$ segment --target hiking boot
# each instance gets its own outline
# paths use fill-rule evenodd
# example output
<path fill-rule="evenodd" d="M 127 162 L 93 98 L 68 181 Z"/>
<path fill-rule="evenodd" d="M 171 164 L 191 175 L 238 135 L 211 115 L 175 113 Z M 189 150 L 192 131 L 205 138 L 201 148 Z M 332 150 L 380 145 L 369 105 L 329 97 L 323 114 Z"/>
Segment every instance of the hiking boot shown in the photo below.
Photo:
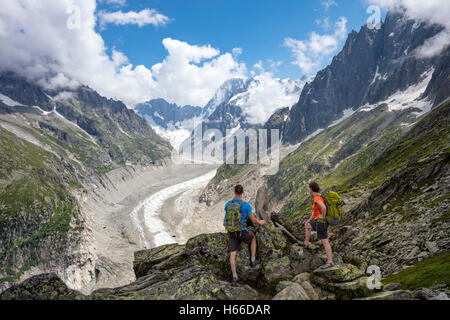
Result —
<path fill-rule="evenodd" d="M 237 285 L 239 281 L 239 279 L 234 277 L 232 277 L 232 285 Z"/>
<path fill-rule="evenodd" d="M 327 263 L 319 267 L 319 270 L 323 270 L 328 269 L 334 267 L 334 263 L 330 262 L 332 263 Z"/>
<path fill-rule="evenodd" d="M 259 260 L 256 259 L 254 262 L 250 261 L 250 265 L 252 268 L 255 267 L 258 263 L 259 265 Z"/>

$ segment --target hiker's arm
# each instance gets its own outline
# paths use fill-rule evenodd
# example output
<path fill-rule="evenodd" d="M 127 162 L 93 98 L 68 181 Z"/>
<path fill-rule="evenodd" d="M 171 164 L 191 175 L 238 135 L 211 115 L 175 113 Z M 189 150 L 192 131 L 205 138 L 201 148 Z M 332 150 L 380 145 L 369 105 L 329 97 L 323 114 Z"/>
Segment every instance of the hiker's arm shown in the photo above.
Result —
<path fill-rule="evenodd" d="M 318 207 L 319 205 L 321 218 L 324 218 L 326 216 L 327 210 L 327 209 L 325 205 L 322 201 L 318 201 L 317 203 Z"/>
<path fill-rule="evenodd" d="M 248 216 L 253 223 L 255 224 L 262 225 L 263 225 L 267 222 L 264 220 L 259 220 L 254 217 L 253 214 L 252 214 L 248 215 Z"/>

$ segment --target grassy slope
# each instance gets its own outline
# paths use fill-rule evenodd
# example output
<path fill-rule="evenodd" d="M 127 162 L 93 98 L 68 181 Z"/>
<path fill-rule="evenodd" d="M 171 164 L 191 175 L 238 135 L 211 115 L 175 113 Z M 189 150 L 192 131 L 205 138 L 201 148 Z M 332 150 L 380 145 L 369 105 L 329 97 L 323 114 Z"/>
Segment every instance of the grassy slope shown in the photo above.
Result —
<path fill-rule="evenodd" d="M 279 172 L 275 175 L 268 178 L 269 198 L 279 200 L 284 199 L 288 202 L 282 209 L 281 214 L 292 219 L 304 213 L 309 212 L 310 206 L 310 198 L 307 192 L 307 184 L 311 179 L 319 180 L 322 186 L 340 186 L 362 172 L 375 158 L 379 154 L 387 148 L 406 131 L 405 127 L 400 126 L 400 123 L 408 121 L 411 117 L 411 111 L 392 113 L 387 111 L 387 105 L 382 105 L 368 112 L 358 112 L 337 125 L 326 130 L 302 144 L 297 150 L 289 155 L 281 162 Z"/>
<path fill-rule="evenodd" d="M 400 283 L 402 289 L 414 290 L 423 287 L 430 287 L 436 285 L 445 285 L 450 288 L 450 252 L 445 252 L 432 257 L 420 262 L 409 268 L 388 277 L 383 280 L 384 284 L 395 282 Z"/>
<path fill-rule="evenodd" d="M 65 116 L 75 122 L 88 122 L 95 131 L 95 136 L 98 144 L 93 147 L 99 150 L 95 153 L 100 153 L 105 154 L 99 159 L 91 154 L 93 153 L 84 154 L 84 161 L 101 174 L 108 167 L 114 167 L 125 165 L 127 161 L 136 164 L 147 165 L 169 156 L 171 147 L 169 143 L 154 133 L 144 119 L 139 117 L 129 110 L 118 112 L 113 111 L 115 103 L 99 97 L 99 101 L 95 101 L 81 102 L 77 100 L 67 100 L 60 106 L 58 110 L 69 113 Z M 83 152 L 84 148 L 78 151 Z M 99 102 L 99 106 L 94 104 Z"/>
<path fill-rule="evenodd" d="M 357 113 L 342 123 L 325 131 L 303 144 L 282 162 L 280 172 L 275 176 L 268 178 L 271 199 L 284 199 L 285 204 L 281 211 L 300 232 L 306 215 L 310 214 L 311 200 L 306 191 L 306 182 L 316 178 L 324 188 L 334 185 L 346 203 L 344 207 L 345 215 L 344 222 L 340 225 L 354 225 L 361 231 L 356 235 L 346 234 L 336 243 L 342 254 L 359 254 L 361 259 L 371 259 L 375 257 L 375 262 L 383 264 L 384 275 L 400 269 L 402 265 L 421 260 L 417 255 L 428 251 L 422 244 L 432 236 L 440 245 L 441 251 L 448 247 L 444 228 L 449 222 L 450 197 L 447 186 L 443 185 L 448 177 L 450 157 L 450 102 L 435 108 L 406 130 L 407 126 L 399 126 L 411 117 L 410 113 L 400 114 L 389 123 L 385 120 L 390 116 L 388 111 L 378 108 L 369 113 Z M 415 258 L 405 258 L 415 245 L 420 249 Z M 408 230 L 421 233 L 412 237 L 400 234 Z M 344 157 L 338 155 L 349 154 L 344 150 L 356 150 L 354 154 Z M 413 239 L 417 239 L 417 245 L 411 244 Z"/>
<path fill-rule="evenodd" d="M 69 241 L 77 240 L 71 236 L 71 232 L 81 227 L 78 205 L 76 199 L 67 191 L 71 188 L 79 187 L 80 183 L 68 168 L 70 164 L 62 162 L 54 155 L 34 145 L 19 138 L 0 127 L 0 185 L 0 248 L 0 281 L 8 281 L 15 280 L 25 271 L 31 267 L 39 264 L 43 258 L 53 258 L 57 260 L 60 250 L 64 250 Z"/>

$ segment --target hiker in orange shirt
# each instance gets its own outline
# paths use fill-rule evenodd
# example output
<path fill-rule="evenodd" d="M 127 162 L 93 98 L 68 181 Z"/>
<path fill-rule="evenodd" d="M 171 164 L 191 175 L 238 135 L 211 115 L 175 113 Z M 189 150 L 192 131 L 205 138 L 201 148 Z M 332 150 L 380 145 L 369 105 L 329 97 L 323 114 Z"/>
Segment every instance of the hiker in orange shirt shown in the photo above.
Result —
<path fill-rule="evenodd" d="M 312 207 L 313 211 L 312 215 L 305 223 L 306 232 L 305 235 L 305 246 L 307 247 L 311 244 L 310 242 L 311 230 L 317 231 L 317 235 L 324 247 L 327 257 L 327 263 L 320 267 L 321 269 L 325 269 L 329 268 L 333 266 L 332 255 L 332 250 L 328 239 L 328 235 L 327 231 L 328 227 L 328 223 L 325 218 L 327 210 L 324 200 L 322 196 L 319 192 L 320 188 L 317 182 L 314 181 L 309 184 L 309 192 L 314 198 L 314 202 Z"/>

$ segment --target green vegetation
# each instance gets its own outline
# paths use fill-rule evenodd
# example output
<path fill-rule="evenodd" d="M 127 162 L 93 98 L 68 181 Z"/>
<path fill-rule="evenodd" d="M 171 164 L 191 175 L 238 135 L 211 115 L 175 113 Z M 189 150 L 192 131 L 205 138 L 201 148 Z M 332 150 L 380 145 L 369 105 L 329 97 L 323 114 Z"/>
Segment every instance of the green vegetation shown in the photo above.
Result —
<path fill-rule="evenodd" d="M 247 164 L 243 165 L 233 164 L 222 164 L 218 169 L 216 175 L 216 179 L 217 177 L 218 181 L 222 181 L 233 177 L 244 171 L 244 170 L 250 166 Z"/>
<path fill-rule="evenodd" d="M 409 109 L 399 112 L 389 112 L 385 104 L 367 112 L 358 112 L 339 124 L 324 131 L 302 144 L 297 150 L 288 156 L 281 162 L 279 171 L 276 175 L 268 177 L 269 199 L 287 199 L 287 204 L 281 208 L 281 215 L 293 220 L 311 212 L 311 200 L 307 190 L 307 183 L 311 180 L 318 180 L 324 188 L 335 186 L 335 190 L 344 196 L 357 197 L 361 192 L 369 196 L 373 189 L 378 187 L 390 178 L 400 173 L 406 168 L 411 172 L 421 172 L 437 163 L 444 163 L 450 159 L 450 134 L 448 130 L 448 111 L 450 104 L 446 103 L 434 109 L 409 130 L 399 123 L 411 120 L 413 109 Z M 401 204 L 414 197 L 417 191 L 405 190 L 405 194 L 397 194 L 395 201 Z M 418 218 L 417 213 L 413 208 L 404 207 L 405 219 Z M 421 181 L 422 186 L 433 182 L 434 178 L 430 176 L 427 181 Z M 396 206 L 392 205 L 389 210 L 393 210 Z"/>
<path fill-rule="evenodd" d="M 41 262 L 43 256 L 43 251 L 50 256 L 57 256 L 69 240 L 69 234 L 72 230 L 71 222 L 75 222 L 75 229 L 80 226 L 78 205 L 76 199 L 68 192 L 68 188 L 81 186 L 77 178 L 63 169 L 56 156 L 32 144 L 18 138 L 10 132 L 0 129 L 0 145 L 2 165 L 0 175 L 4 181 L 0 181 L 2 185 L 0 192 L 0 245 L 2 249 L 0 253 L 0 270 L 4 270 L 7 276 L 0 281 L 8 281 L 15 280 L 27 270 Z"/>
<path fill-rule="evenodd" d="M 413 266 L 386 278 L 382 282 L 385 284 L 395 282 L 401 283 L 401 288 L 411 290 L 423 287 L 431 287 L 431 286 L 444 284 L 448 287 L 450 287 L 450 252 L 446 252 L 434 256 L 418 263 Z"/>
<path fill-rule="evenodd" d="M 441 222 L 445 221 L 450 220 L 450 209 L 447 209 L 441 216 L 437 218 L 433 221 L 434 223 L 439 222 Z"/>
<path fill-rule="evenodd" d="M 95 169 L 95 172 L 100 175 L 106 174 L 107 173 L 115 169 L 115 167 L 111 164 L 106 164 L 108 165 L 101 166 Z"/>

